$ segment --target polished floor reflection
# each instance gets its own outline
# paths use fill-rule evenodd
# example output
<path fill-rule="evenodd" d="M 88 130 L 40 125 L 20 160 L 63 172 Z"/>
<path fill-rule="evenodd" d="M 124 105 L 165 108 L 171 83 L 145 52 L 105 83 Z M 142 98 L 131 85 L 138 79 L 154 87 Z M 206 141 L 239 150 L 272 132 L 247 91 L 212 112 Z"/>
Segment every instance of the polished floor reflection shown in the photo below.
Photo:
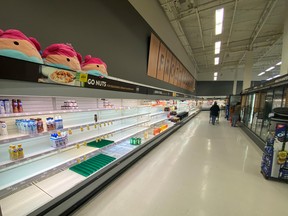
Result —
<path fill-rule="evenodd" d="M 288 185 L 281 183 L 265 180 L 260 173 L 261 151 L 239 128 L 231 127 L 225 119 L 220 117 L 220 124 L 212 125 L 208 123 L 209 119 L 208 112 L 201 113 L 148 154 L 112 183 L 103 191 L 84 205 L 73 215 L 110 216 L 115 215 L 124 216 L 260 216 L 287 215 L 288 191 Z"/>

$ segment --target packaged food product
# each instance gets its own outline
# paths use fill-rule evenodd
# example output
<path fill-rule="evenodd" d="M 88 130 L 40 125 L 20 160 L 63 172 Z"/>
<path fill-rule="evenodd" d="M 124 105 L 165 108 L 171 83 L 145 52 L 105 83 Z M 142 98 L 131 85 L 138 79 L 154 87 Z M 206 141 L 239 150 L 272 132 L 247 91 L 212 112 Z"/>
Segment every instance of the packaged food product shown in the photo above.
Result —
<path fill-rule="evenodd" d="M 10 145 L 8 150 L 9 154 L 9 159 L 12 160 L 13 160 L 13 147 L 12 149 L 13 145 Z"/>
<path fill-rule="evenodd" d="M 12 160 L 17 160 L 18 158 L 18 151 L 15 145 L 13 145 L 12 148 Z"/>
<path fill-rule="evenodd" d="M 23 110 L 22 101 L 19 99 L 17 99 L 17 102 L 18 112 L 21 112 L 19 113 L 23 112 Z"/>
<path fill-rule="evenodd" d="M 44 130 L 43 122 L 41 118 L 37 118 L 37 131 L 38 133 L 42 133 Z"/>
<path fill-rule="evenodd" d="M 16 100 L 14 99 L 12 99 L 12 107 L 13 113 L 18 113 L 19 112 L 18 109 L 18 104 Z"/>
<path fill-rule="evenodd" d="M 7 135 L 8 135 L 7 124 L 6 125 L 5 121 L 0 121 L 0 127 L 1 125 L 0 130 L 0 135 L 4 136 Z"/>
<path fill-rule="evenodd" d="M 51 117 L 47 117 L 49 118 L 46 118 L 47 131 L 55 130 L 54 121 L 55 120 Z"/>
<path fill-rule="evenodd" d="M 2 100 L 0 100 L 0 114 L 5 114 L 5 108 L 4 101 Z"/>
<path fill-rule="evenodd" d="M 6 113 L 8 113 L 6 114 L 11 113 L 11 111 L 9 99 L 4 99 L 3 102 L 4 100 L 5 112 Z"/>
<path fill-rule="evenodd" d="M 23 158 L 24 158 L 24 151 L 22 147 L 22 144 L 18 144 L 17 148 L 18 154 L 18 159 Z"/>

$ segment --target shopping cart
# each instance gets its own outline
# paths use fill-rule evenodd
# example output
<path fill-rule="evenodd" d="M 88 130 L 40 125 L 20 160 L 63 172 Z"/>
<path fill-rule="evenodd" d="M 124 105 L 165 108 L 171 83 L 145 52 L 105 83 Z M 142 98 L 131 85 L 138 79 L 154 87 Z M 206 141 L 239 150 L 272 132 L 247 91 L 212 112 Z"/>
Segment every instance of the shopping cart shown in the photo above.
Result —
<path fill-rule="evenodd" d="M 218 116 L 216 116 L 215 124 L 219 124 L 219 113 Z M 212 116 L 210 111 L 209 120 L 209 124 L 212 123 Z"/>

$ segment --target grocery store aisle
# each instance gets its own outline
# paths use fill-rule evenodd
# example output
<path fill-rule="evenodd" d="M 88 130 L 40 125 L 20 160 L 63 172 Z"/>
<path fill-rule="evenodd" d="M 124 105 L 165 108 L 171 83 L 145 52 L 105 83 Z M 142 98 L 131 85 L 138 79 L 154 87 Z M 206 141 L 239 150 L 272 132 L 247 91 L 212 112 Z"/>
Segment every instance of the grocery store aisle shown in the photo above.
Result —
<path fill-rule="evenodd" d="M 269 181 L 265 180 L 260 173 L 261 150 L 238 128 L 232 128 L 225 119 L 220 118 L 220 124 L 214 126 L 208 123 L 208 112 L 202 112 L 139 161 L 98 195 L 72 215 L 110 216 L 114 215 L 125 216 L 232 216 L 256 216 L 287 215 L 288 191 L 287 184 Z"/>

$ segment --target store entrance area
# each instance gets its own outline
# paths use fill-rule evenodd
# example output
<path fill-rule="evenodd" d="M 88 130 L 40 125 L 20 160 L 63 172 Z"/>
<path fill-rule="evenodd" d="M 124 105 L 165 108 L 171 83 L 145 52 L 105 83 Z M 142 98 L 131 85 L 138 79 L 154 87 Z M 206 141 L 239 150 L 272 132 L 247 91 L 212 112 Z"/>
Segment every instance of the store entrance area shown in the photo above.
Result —
<path fill-rule="evenodd" d="M 260 172 L 262 151 L 253 142 L 240 128 L 231 127 L 228 121 L 221 117 L 219 123 L 215 125 L 209 124 L 209 112 L 203 111 L 162 143 L 145 156 L 97 195 L 79 209 L 72 215 L 99 216 L 119 215 L 134 216 L 185 216 L 260 216 L 287 215 L 288 189 L 287 184 L 265 180 Z"/>

